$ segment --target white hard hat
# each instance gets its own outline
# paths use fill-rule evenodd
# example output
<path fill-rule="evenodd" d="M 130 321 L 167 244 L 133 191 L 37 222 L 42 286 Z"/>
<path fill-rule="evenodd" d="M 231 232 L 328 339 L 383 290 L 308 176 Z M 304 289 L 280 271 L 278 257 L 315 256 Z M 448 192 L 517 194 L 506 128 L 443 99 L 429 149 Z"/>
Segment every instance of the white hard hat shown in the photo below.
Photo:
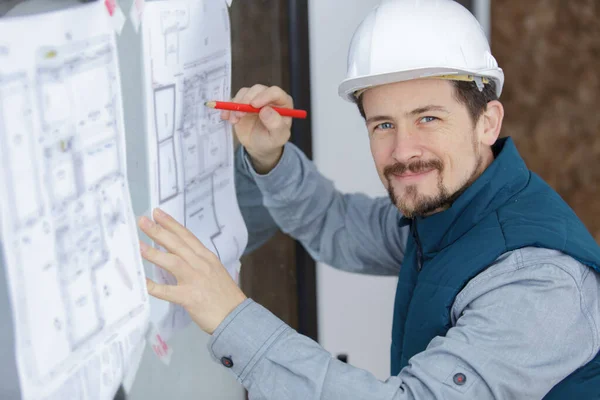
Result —
<path fill-rule="evenodd" d="M 340 84 L 338 92 L 346 100 L 355 101 L 356 94 L 374 86 L 408 80 L 431 77 L 461 80 L 474 80 L 480 85 L 490 79 L 495 82 L 497 97 L 501 95 L 504 79 L 504 75 L 491 53 L 485 33 L 476 19 L 467 9 L 452 0 L 383 0 L 380 5 L 370 12 L 356 30 L 352 39 L 348 56 L 348 66 L 346 79 Z"/>

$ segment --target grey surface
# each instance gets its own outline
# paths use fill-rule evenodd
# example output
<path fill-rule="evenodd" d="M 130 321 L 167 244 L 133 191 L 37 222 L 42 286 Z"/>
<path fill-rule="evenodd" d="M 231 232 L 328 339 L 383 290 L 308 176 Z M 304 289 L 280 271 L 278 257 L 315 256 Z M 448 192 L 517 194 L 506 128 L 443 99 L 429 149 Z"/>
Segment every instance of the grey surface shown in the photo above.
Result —
<path fill-rule="evenodd" d="M 0 0 L 0 17 L 4 16 L 7 12 L 11 10 L 15 5 L 19 3 L 20 0 Z"/>
<path fill-rule="evenodd" d="M 2 0 L 0 0 L 0 15 L 4 15 L 6 17 L 12 17 L 32 15 L 48 12 L 61 10 L 64 9 L 82 4 L 80 1 L 76 0 L 7 0 L 3 6 Z M 1 9 L 5 6 L 4 10 Z"/>
<path fill-rule="evenodd" d="M 14 348 L 14 329 L 12 321 L 12 313 L 9 299 L 4 262 L 2 242 L 2 237 L 0 237 L 0 319 L 1 323 L 0 334 L 0 372 L 0 399 L 18 399 L 20 396 L 20 388 L 16 368 L 16 364 Z"/>
<path fill-rule="evenodd" d="M 145 352 L 133 386 L 128 396 L 128 400 L 193 400 L 232 400 L 244 398 L 244 389 L 226 369 L 212 360 L 206 346 L 209 340 L 209 336 L 200 330 L 196 325 L 192 324 L 184 330 L 178 333 L 169 343 L 173 349 L 173 354 L 170 366 L 164 365 L 147 347 Z"/>

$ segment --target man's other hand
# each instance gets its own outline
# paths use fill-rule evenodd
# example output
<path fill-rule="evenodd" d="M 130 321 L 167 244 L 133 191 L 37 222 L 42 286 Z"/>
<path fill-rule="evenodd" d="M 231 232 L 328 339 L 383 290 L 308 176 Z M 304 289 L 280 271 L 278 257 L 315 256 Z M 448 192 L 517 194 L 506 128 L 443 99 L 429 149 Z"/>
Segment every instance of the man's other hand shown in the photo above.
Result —
<path fill-rule="evenodd" d="M 232 311 L 247 298 L 233 280 L 216 255 L 209 250 L 187 229 L 170 216 L 159 209 L 155 209 L 153 213 L 154 222 L 146 217 L 140 217 L 139 222 L 140 229 L 158 244 L 165 248 L 167 252 L 160 251 L 140 241 L 141 254 L 143 258 L 171 273 L 177 279 L 177 285 L 162 285 L 147 278 L 147 286 L 149 294 L 157 298 L 178 304 L 184 307 L 198 326 L 210 335 L 226 317 Z"/>

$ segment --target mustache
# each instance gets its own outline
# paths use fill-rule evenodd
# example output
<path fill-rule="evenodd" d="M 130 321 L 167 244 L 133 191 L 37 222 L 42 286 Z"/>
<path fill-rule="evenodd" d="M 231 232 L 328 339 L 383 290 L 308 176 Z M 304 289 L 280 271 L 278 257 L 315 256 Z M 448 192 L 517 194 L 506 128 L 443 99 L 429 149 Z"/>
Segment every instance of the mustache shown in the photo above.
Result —
<path fill-rule="evenodd" d="M 435 169 L 441 172 L 443 169 L 443 163 L 439 160 L 419 160 L 408 164 L 399 162 L 395 164 L 388 166 L 384 168 L 384 176 L 388 177 L 393 174 L 400 175 L 408 171 L 412 173 L 418 173 L 430 170 Z"/>

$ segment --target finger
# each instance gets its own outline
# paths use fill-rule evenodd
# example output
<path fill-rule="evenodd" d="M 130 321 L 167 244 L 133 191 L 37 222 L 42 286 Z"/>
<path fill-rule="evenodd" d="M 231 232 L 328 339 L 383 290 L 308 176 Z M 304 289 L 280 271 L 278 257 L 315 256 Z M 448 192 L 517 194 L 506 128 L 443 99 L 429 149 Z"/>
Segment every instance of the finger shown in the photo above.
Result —
<path fill-rule="evenodd" d="M 153 212 L 153 216 L 156 222 L 169 231 L 181 239 L 193 250 L 196 255 L 209 260 L 215 257 L 214 253 L 207 249 L 197 237 L 172 217 L 160 209 L 156 208 Z"/>
<path fill-rule="evenodd" d="M 159 299 L 179 304 L 181 304 L 177 291 L 177 286 L 171 285 L 166 285 L 158 284 L 150 279 L 146 278 L 147 291 L 151 295 Z"/>
<path fill-rule="evenodd" d="M 291 97 L 281 88 L 276 86 L 272 86 L 267 89 L 256 94 L 251 100 L 251 105 L 257 108 L 261 108 L 267 105 L 272 105 L 293 108 L 293 101 Z"/>
<path fill-rule="evenodd" d="M 233 96 L 232 102 L 240 102 L 241 100 L 250 89 L 251 88 L 243 87 L 238 91 L 234 97 Z"/>
<path fill-rule="evenodd" d="M 149 245 L 142 241 L 140 241 L 140 248 L 142 257 L 148 261 L 171 273 L 179 282 L 182 278 L 186 271 L 186 268 L 191 268 L 181 258 L 173 254 L 163 252 Z"/>
<path fill-rule="evenodd" d="M 162 246 L 170 252 L 180 257 L 192 265 L 196 260 L 194 259 L 195 254 L 188 245 L 186 245 L 184 241 L 171 232 L 144 216 L 139 219 L 139 226 L 142 231 L 158 244 Z"/>
<path fill-rule="evenodd" d="M 287 121 L 290 117 L 283 117 L 269 106 L 264 106 L 259 113 L 259 118 L 263 124 L 271 134 L 278 136 L 286 134 L 290 129 Z"/>
<path fill-rule="evenodd" d="M 266 85 L 256 84 L 249 89 L 240 100 L 239 102 L 245 104 L 250 104 L 255 97 L 261 93 L 269 89 Z"/>
<path fill-rule="evenodd" d="M 230 123 L 233 124 L 237 123 L 239 120 L 239 118 L 235 119 L 234 117 L 236 113 L 228 110 L 224 110 L 221 114 L 221 118 L 224 120 L 229 120 Z M 251 89 L 246 87 L 242 87 L 231 100 L 233 102 L 241 102 L 242 98 L 246 95 L 245 94 Z"/>

